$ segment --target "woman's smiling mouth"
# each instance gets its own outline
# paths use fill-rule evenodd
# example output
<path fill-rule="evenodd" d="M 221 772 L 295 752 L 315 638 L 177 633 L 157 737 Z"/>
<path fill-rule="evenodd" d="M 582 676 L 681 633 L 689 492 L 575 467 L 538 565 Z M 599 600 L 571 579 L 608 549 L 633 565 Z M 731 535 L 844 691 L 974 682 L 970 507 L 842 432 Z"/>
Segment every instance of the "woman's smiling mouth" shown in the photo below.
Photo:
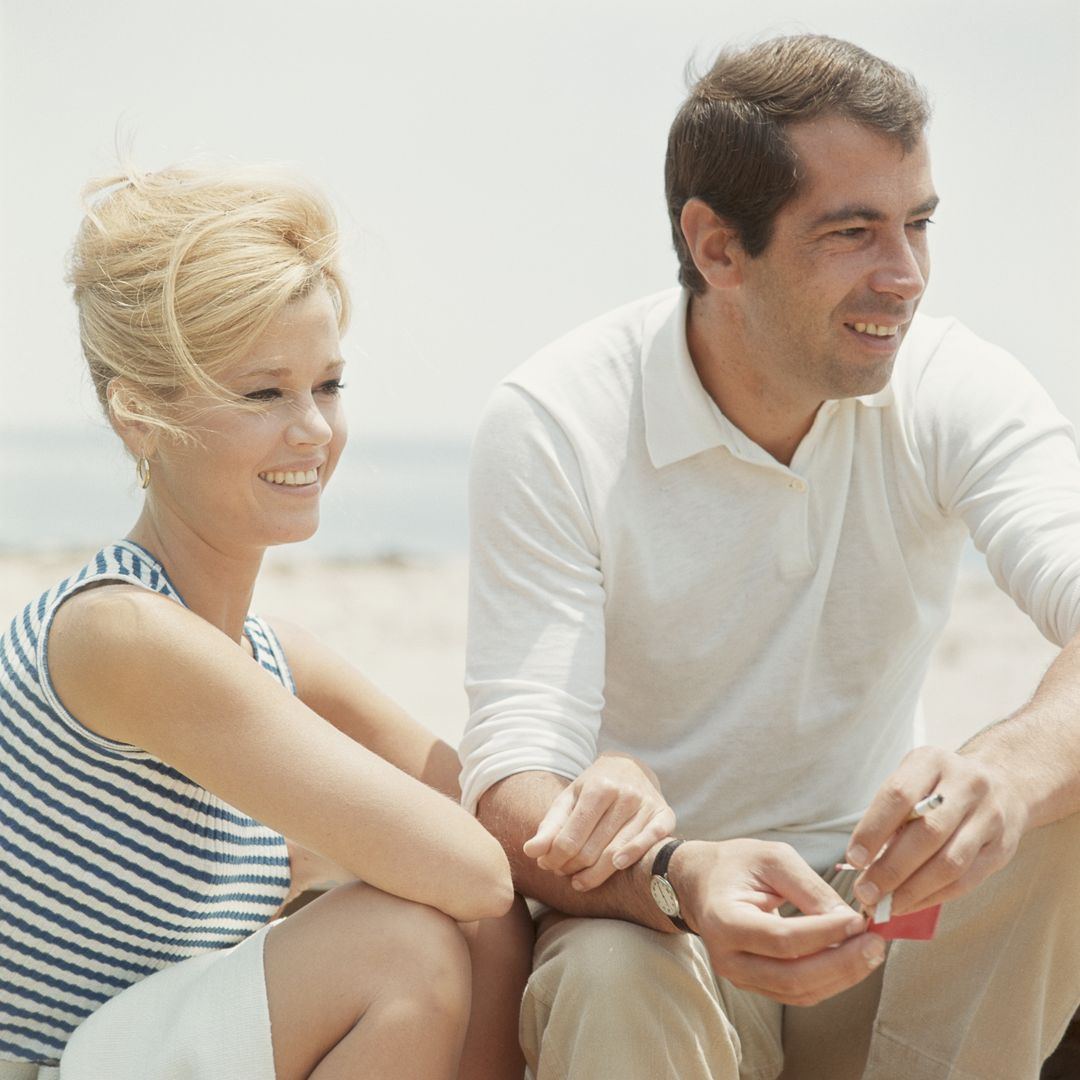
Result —
<path fill-rule="evenodd" d="M 273 485 L 286 486 L 305 486 L 315 483 L 318 478 L 318 470 L 313 468 L 302 471 L 286 471 L 262 472 L 258 474 L 259 478 Z"/>

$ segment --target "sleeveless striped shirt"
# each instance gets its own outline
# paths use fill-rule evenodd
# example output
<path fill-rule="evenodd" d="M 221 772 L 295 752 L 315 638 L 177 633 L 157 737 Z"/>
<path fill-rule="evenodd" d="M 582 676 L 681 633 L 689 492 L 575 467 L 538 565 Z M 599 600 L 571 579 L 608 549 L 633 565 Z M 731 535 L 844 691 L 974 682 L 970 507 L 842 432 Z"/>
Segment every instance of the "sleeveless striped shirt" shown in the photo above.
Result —
<path fill-rule="evenodd" d="M 36 1062 L 57 1061 L 74 1027 L 105 1001 L 143 977 L 182 959 L 240 942 L 270 918 L 284 900 L 291 879 L 284 838 L 235 809 L 143 750 L 97 736 L 81 725 L 61 704 L 49 679 L 46 650 L 47 631 L 60 602 L 88 585 L 109 581 L 133 583 L 183 602 L 154 557 L 138 546 L 125 540 L 100 551 L 88 565 L 26 607 L 0 639 L 0 1059 Z M 250 615 L 244 629 L 259 665 L 296 693 L 277 637 L 262 620 Z"/>

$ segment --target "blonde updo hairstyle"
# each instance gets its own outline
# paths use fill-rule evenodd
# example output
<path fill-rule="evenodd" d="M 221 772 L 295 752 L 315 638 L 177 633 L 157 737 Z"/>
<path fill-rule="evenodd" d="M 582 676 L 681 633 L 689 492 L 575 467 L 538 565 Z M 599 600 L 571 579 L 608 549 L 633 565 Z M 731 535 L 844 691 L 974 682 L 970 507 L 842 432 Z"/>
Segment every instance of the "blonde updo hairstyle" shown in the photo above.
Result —
<path fill-rule="evenodd" d="M 83 192 L 88 207 L 71 254 L 69 276 L 78 310 L 81 344 L 101 407 L 118 432 L 136 423 L 142 433 L 191 440 L 193 415 L 184 406 L 189 393 L 201 391 L 219 403 L 245 403 L 220 382 L 228 365 L 248 352 L 282 308 L 322 285 L 329 291 L 343 333 L 349 318 L 349 297 L 340 271 L 338 233 L 333 211 L 324 198 L 303 181 L 277 168 L 180 166 L 142 175 L 133 171 L 92 181 Z"/>

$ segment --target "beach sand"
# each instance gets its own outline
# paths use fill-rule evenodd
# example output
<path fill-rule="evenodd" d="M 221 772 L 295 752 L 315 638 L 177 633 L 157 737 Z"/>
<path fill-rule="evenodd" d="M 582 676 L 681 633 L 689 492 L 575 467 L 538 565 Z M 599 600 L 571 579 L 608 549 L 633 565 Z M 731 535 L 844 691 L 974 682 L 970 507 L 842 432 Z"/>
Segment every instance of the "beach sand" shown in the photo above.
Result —
<path fill-rule="evenodd" d="M 312 561 L 285 549 L 269 555 L 255 595 L 255 607 L 261 614 L 285 617 L 320 635 L 416 717 L 453 745 L 458 741 L 467 715 L 463 681 L 467 565 L 463 558 L 422 561 Z M 1027 699 L 1057 651 L 994 585 L 985 572 L 969 572 L 960 580 L 949 624 L 937 648 L 923 695 L 930 743 L 953 747 L 984 725 L 1007 715 Z M 0 554 L 0 612 L 15 613 L 30 599 L 83 563 L 86 553 L 35 555 Z"/>

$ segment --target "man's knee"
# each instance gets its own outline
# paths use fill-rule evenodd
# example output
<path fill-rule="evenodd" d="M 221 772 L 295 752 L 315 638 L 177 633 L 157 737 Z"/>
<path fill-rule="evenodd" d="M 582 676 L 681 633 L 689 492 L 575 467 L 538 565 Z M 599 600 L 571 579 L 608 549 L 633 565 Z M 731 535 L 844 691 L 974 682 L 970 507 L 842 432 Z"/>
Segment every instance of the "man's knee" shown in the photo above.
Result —
<path fill-rule="evenodd" d="M 664 934 L 621 920 L 596 918 L 592 919 L 565 919 L 540 935 L 536 946 L 534 968 L 528 991 L 549 1004 L 557 993 L 566 993 L 601 1010 L 614 996 L 620 1006 L 627 1007 L 629 998 L 644 1002 L 654 997 L 666 1000 L 681 987 L 710 995 L 706 981 L 711 979 L 686 936 Z"/>
<path fill-rule="evenodd" d="M 521 1024 L 522 1045 L 537 1080 L 553 1076 L 587 1076 L 603 1056 L 605 1074 L 633 1077 L 664 1074 L 691 1077 L 735 1077 L 739 1052 L 738 1037 L 725 1015 L 707 961 L 689 936 L 661 933 L 619 920 L 597 919 L 566 919 L 541 934 L 536 947 L 534 969 L 525 996 Z"/>

